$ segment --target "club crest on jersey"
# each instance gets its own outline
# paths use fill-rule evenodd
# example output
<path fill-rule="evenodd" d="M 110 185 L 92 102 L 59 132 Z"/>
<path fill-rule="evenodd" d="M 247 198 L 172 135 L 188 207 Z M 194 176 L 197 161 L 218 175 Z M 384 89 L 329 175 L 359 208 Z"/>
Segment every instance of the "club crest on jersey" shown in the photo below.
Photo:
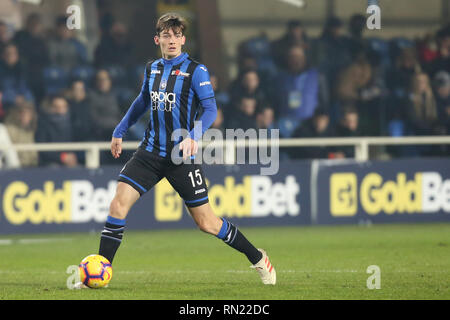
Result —
<path fill-rule="evenodd" d="M 167 81 L 164 79 L 163 79 L 160 84 L 160 89 L 164 90 L 165 89 L 167 85 Z"/>
<path fill-rule="evenodd" d="M 181 70 L 177 69 L 178 70 L 173 70 L 171 74 L 172 75 L 187 77 L 191 76 L 190 75 L 189 73 L 182 72 Z"/>

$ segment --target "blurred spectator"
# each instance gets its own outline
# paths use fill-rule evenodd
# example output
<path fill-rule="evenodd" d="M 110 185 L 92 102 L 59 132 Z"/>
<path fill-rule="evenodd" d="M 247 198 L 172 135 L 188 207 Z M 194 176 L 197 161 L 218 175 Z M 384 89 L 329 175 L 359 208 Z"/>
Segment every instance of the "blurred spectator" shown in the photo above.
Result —
<path fill-rule="evenodd" d="M 435 74 L 441 71 L 450 71 L 450 23 L 437 32 L 436 36 L 438 45 L 438 54 L 437 58 L 431 61 L 427 66 L 427 70 L 429 75 L 433 78 Z"/>
<path fill-rule="evenodd" d="M 222 88 L 220 85 L 218 77 L 214 73 L 210 73 L 210 80 L 212 87 L 214 91 L 216 102 L 219 108 L 227 108 L 230 102 L 230 98 L 228 93 L 226 91 L 222 90 Z"/>
<path fill-rule="evenodd" d="M 57 17 L 55 28 L 55 33 L 48 43 L 50 61 L 50 65 L 62 68 L 66 72 L 70 72 L 71 69 L 78 65 L 86 64 L 87 60 L 87 52 L 84 45 L 74 37 L 74 31 L 68 28 L 66 23 L 67 17 L 63 16 Z"/>
<path fill-rule="evenodd" d="M 382 99 L 384 97 L 385 87 L 383 79 L 376 69 L 371 66 L 365 55 L 361 53 L 350 66 L 344 69 L 338 76 L 335 90 L 337 106 L 334 110 L 334 117 L 339 120 L 341 107 L 350 104 L 355 106 L 358 110 L 359 115 L 366 134 L 375 135 L 379 135 L 385 120 L 385 112 Z"/>
<path fill-rule="evenodd" d="M 132 62 L 132 45 L 128 39 L 128 34 L 127 27 L 122 22 L 114 22 L 106 34 L 102 35 L 100 42 L 95 51 L 95 65 L 98 67 L 121 66 L 129 66 Z"/>
<path fill-rule="evenodd" d="M 436 128 L 436 133 L 440 135 L 450 135 L 450 73 L 443 71 L 440 72 L 438 72 L 433 80 L 433 86 L 435 94 L 437 107 L 438 118 L 438 122 Z M 447 145 L 438 145 L 433 149 L 436 155 L 446 156 L 450 155 L 450 147 Z"/>
<path fill-rule="evenodd" d="M 351 53 L 348 51 L 347 40 L 344 35 L 343 24 L 342 20 L 337 17 L 329 17 L 326 22 L 320 38 L 312 42 L 312 50 L 311 55 L 312 63 L 318 67 L 320 71 L 324 73 L 328 82 L 328 87 L 331 88 L 333 83 L 335 82 L 336 76 L 341 69 L 351 63 Z"/>
<path fill-rule="evenodd" d="M 0 168 L 7 168 L 5 169 L 14 168 L 20 168 L 20 163 L 17 152 L 12 148 L 12 144 L 10 136 L 6 127 L 3 123 L 0 123 L 0 144 L 7 149 L 0 149 Z"/>
<path fill-rule="evenodd" d="M 70 112 L 68 102 L 63 96 L 55 95 L 49 99 L 49 106 L 45 113 L 39 115 L 37 131 L 35 136 L 36 142 L 73 142 L 73 130 L 71 125 Z M 76 154 L 73 152 L 56 152 L 39 152 L 39 163 L 41 166 L 56 165 L 62 165 L 68 167 L 74 167 L 78 165 L 78 160 Z"/>
<path fill-rule="evenodd" d="M 325 96 L 326 86 L 318 71 L 308 65 L 304 49 L 300 46 L 293 46 L 288 51 L 288 70 L 280 72 L 274 84 L 276 88 L 273 105 L 277 106 L 276 113 L 277 118 L 288 118 L 296 122 L 297 125 L 306 119 L 310 118 L 313 114 L 316 107 L 325 98 L 320 98 Z"/>
<path fill-rule="evenodd" d="M 253 97 L 243 96 L 236 102 L 238 103 L 237 110 L 231 115 L 227 119 L 227 123 L 226 127 L 229 128 L 236 129 L 240 128 L 244 130 L 257 127 L 256 125 L 255 114 L 257 106 L 257 100 Z"/>
<path fill-rule="evenodd" d="M 13 41 L 18 47 L 20 55 L 23 59 L 27 67 L 27 71 L 29 75 L 31 91 L 32 90 L 36 100 L 36 104 L 40 103 L 45 94 L 42 79 L 42 72 L 45 66 L 47 66 L 49 62 L 49 55 L 47 46 L 43 34 L 43 27 L 40 14 L 32 13 L 27 17 L 24 30 L 18 31 L 14 36 Z"/>
<path fill-rule="evenodd" d="M 33 98 L 32 94 L 28 86 L 28 82 L 27 71 L 24 64 L 21 60 L 17 48 L 14 44 L 11 43 L 6 45 L 3 51 L 0 63 L 0 90 L 2 93 L 2 100 L 3 108 L 7 111 L 15 103 L 17 96 L 24 96 L 28 100 L 32 100 Z"/>
<path fill-rule="evenodd" d="M 347 41 L 348 50 L 354 57 L 362 52 L 369 56 L 369 51 L 367 43 L 363 37 L 363 33 L 366 28 L 366 16 L 359 14 L 355 14 L 350 17 L 349 24 L 349 37 Z"/>
<path fill-rule="evenodd" d="M 121 114 L 119 105 L 116 97 L 112 89 L 112 82 L 108 72 L 105 70 L 101 69 L 97 71 L 95 81 L 95 88 L 88 93 L 91 115 L 93 123 L 93 127 L 95 128 L 92 133 L 91 140 L 103 140 L 110 141 L 114 129 L 121 119 Z"/>
<path fill-rule="evenodd" d="M 334 133 L 330 124 L 330 118 L 328 113 L 325 109 L 320 107 L 316 109 L 313 117 L 307 120 L 300 126 L 295 130 L 292 136 L 294 138 L 318 138 L 333 137 Z M 290 157 L 295 158 L 311 159 L 320 158 L 328 158 L 329 154 L 332 150 L 332 148 L 323 146 L 325 147 L 311 147 L 293 148 L 289 148 Z"/>
<path fill-rule="evenodd" d="M 287 30 L 285 34 L 280 38 L 272 42 L 271 47 L 272 56 L 276 64 L 279 68 L 286 69 L 290 67 L 286 63 L 286 54 L 292 46 L 300 46 L 307 49 L 307 44 L 308 40 L 304 26 L 300 20 L 290 20 L 287 24 Z"/>
<path fill-rule="evenodd" d="M 405 100 L 407 100 L 412 80 L 416 73 L 420 71 L 421 67 L 417 59 L 416 53 L 413 48 L 404 48 L 396 58 L 394 66 L 387 72 L 386 79 L 386 86 L 389 88 L 388 109 L 386 116 L 387 121 L 389 122 L 388 127 L 389 135 L 394 136 L 401 136 L 405 135 L 407 130 L 405 121 L 406 117 Z"/>
<path fill-rule="evenodd" d="M 437 73 L 433 80 L 434 84 L 433 86 L 434 88 L 437 106 L 438 118 L 441 123 L 443 122 L 448 124 L 449 111 L 447 110 L 450 106 L 450 73 L 444 71 L 440 71 L 442 72 Z M 449 133 L 449 128 L 446 128 L 445 132 Z"/>
<path fill-rule="evenodd" d="M 438 47 L 435 36 L 433 34 L 427 33 L 424 37 L 424 38 L 419 41 L 417 45 L 418 49 L 419 57 L 422 63 L 426 64 L 437 58 L 439 56 Z"/>
<path fill-rule="evenodd" d="M 360 55 L 356 60 L 341 72 L 338 76 L 337 83 L 335 89 L 336 97 L 339 102 L 343 104 L 347 104 L 349 103 L 353 104 L 357 103 L 360 99 L 360 90 L 367 85 L 368 85 L 372 76 L 372 70 L 371 66 L 367 60 L 364 55 Z"/>
<path fill-rule="evenodd" d="M 9 30 L 8 31 L 8 26 L 5 22 L 1 21 L 0 22 L 0 52 L 3 52 L 4 47 L 10 42 L 11 38 L 11 34 Z"/>
<path fill-rule="evenodd" d="M 70 107 L 70 113 L 71 123 L 73 131 L 73 141 L 89 141 L 92 137 L 92 130 L 93 130 L 90 106 L 87 96 L 85 85 L 84 81 L 78 80 L 74 80 L 72 84 L 67 96 Z"/>
<path fill-rule="evenodd" d="M 420 70 L 420 65 L 414 48 L 404 48 L 396 58 L 395 65 L 391 70 L 387 72 L 386 83 L 391 92 L 392 97 L 396 99 L 403 99 L 409 89 L 410 84 L 415 73 Z"/>
<path fill-rule="evenodd" d="M 5 125 L 11 138 L 12 143 L 16 144 L 23 143 L 31 144 L 35 142 L 35 134 L 37 127 L 37 117 L 34 105 L 29 102 L 24 102 L 16 106 L 9 112 L 5 120 Z M 33 167 L 38 165 L 38 151 L 19 151 L 18 154 L 19 160 L 22 167 Z"/>
<path fill-rule="evenodd" d="M 406 113 L 409 127 L 414 135 L 428 135 L 436 133 L 435 131 L 435 127 L 437 123 L 437 110 L 436 103 L 428 75 L 422 72 L 419 72 L 413 77 L 412 82 L 411 89 L 406 107 L 407 107 Z"/>
<path fill-rule="evenodd" d="M 359 114 L 357 108 L 351 105 L 345 107 L 340 121 L 336 128 L 336 136 L 341 137 L 356 137 L 361 136 L 360 126 L 359 121 Z M 354 158 L 354 146 L 340 146 L 335 148 L 335 151 L 333 155 L 334 158 Z"/>
<path fill-rule="evenodd" d="M 242 72 L 238 77 L 230 86 L 229 94 L 230 92 L 231 101 L 240 101 L 241 97 L 246 96 L 252 96 L 256 99 L 258 104 L 259 104 L 267 100 L 267 98 L 264 91 L 260 85 L 260 77 L 255 69 L 247 69 Z"/>
<path fill-rule="evenodd" d="M 256 120 L 257 128 L 260 129 L 273 129 L 274 127 L 274 121 L 275 119 L 274 115 L 274 111 L 272 107 L 268 105 L 258 108 L 258 110 L 256 114 Z M 270 137 L 270 134 L 268 134 L 268 137 Z"/>

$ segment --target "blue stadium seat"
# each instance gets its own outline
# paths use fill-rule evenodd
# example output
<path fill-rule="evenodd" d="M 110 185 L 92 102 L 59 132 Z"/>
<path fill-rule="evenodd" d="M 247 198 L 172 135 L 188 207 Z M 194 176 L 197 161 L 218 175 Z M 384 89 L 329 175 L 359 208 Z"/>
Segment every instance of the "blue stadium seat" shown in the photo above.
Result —
<path fill-rule="evenodd" d="M 277 67 L 274 62 L 271 53 L 271 45 L 269 39 L 264 35 L 260 35 L 247 40 L 241 45 L 245 48 L 245 52 L 249 54 L 257 60 L 258 67 L 258 71 L 263 73 L 269 76 L 275 75 L 277 71 Z"/>
<path fill-rule="evenodd" d="M 119 105 L 128 107 L 131 102 L 133 101 L 137 94 L 131 89 L 126 87 L 117 87 L 114 91 L 119 102 Z"/>
<path fill-rule="evenodd" d="M 393 137 L 401 137 L 405 135 L 405 133 L 404 122 L 400 120 L 392 120 L 391 122 L 390 120 L 388 127 L 389 135 Z"/>
<path fill-rule="evenodd" d="M 396 37 L 389 40 L 389 46 L 390 54 L 392 61 L 394 61 L 401 51 L 406 48 L 413 48 L 415 44 L 412 40 L 406 38 L 400 37 Z"/>
<path fill-rule="evenodd" d="M 142 78 L 144 74 L 146 65 L 139 65 L 129 69 L 128 80 L 130 88 L 131 87 L 139 87 L 142 83 Z"/>
<path fill-rule="evenodd" d="M 414 46 L 414 41 L 411 40 L 407 38 L 401 37 L 394 37 L 396 38 L 392 38 L 390 41 L 395 47 L 403 49 L 404 48 L 410 48 Z"/>
<path fill-rule="evenodd" d="M 378 56 L 380 60 L 381 66 L 384 68 L 388 68 L 391 64 L 389 45 L 388 41 L 385 40 L 380 38 L 369 38 L 367 40 L 370 47 Z"/>
<path fill-rule="evenodd" d="M 125 68 L 124 67 L 115 65 L 116 66 L 110 66 L 105 68 L 108 72 L 112 81 L 114 86 L 127 86 L 127 80 L 128 80 L 127 76 L 127 72 Z"/>
<path fill-rule="evenodd" d="M 85 84 L 90 84 L 94 76 L 95 72 L 94 68 L 92 66 L 86 65 L 79 65 L 81 66 L 74 67 L 71 71 L 71 79 L 77 79 L 82 80 Z"/>
<path fill-rule="evenodd" d="M 280 131 L 280 136 L 284 138 L 290 138 L 297 127 L 298 125 L 298 121 L 288 118 L 280 118 L 278 121 L 278 127 Z"/>
<path fill-rule="evenodd" d="M 244 45 L 248 53 L 249 53 L 257 58 L 267 57 L 270 56 L 270 43 L 267 37 L 263 35 L 263 36 L 254 37 L 247 40 Z"/>
<path fill-rule="evenodd" d="M 47 94 L 55 94 L 59 93 L 63 89 L 67 88 L 69 79 L 68 74 L 62 68 L 54 66 L 44 68 L 43 73 L 44 83 L 45 89 Z"/>

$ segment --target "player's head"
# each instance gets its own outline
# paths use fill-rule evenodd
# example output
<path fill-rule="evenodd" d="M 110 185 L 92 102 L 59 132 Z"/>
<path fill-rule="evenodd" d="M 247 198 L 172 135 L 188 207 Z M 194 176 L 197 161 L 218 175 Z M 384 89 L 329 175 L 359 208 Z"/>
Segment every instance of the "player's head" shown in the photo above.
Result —
<path fill-rule="evenodd" d="M 185 43 L 185 33 L 187 26 L 186 20 L 178 14 L 174 13 L 167 13 L 160 17 L 157 22 L 156 27 L 156 34 L 154 38 L 155 44 L 160 46 L 162 55 L 165 58 L 170 59 L 176 57 L 181 54 L 182 47 Z"/>

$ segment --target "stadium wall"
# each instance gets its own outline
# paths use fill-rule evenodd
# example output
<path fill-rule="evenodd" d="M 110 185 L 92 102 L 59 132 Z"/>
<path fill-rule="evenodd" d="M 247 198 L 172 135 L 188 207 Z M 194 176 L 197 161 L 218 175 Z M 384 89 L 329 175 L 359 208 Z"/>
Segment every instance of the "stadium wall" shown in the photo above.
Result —
<path fill-rule="evenodd" d="M 208 185 L 210 203 L 217 214 L 228 218 L 240 226 L 336 224 L 450 221 L 450 168 L 448 159 L 412 159 L 408 160 L 376 161 L 361 163 L 353 161 L 297 161 L 281 162 L 278 174 L 271 176 L 259 176 L 260 167 L 254 165 L 228 166 L 217 165 L 204 167 Z M 101 230 L 108 214 L 109 204 L 114 194 L 119 167 L 106 167 L 96 170 L 83 169 L 40 168 L 0 171 L 0 234 L 84 231 Z M 195 228 L 182 200 L 164 179 L 154 189 L 137 201 L 127 219 L 127 229 L 150 229 Z"/>

